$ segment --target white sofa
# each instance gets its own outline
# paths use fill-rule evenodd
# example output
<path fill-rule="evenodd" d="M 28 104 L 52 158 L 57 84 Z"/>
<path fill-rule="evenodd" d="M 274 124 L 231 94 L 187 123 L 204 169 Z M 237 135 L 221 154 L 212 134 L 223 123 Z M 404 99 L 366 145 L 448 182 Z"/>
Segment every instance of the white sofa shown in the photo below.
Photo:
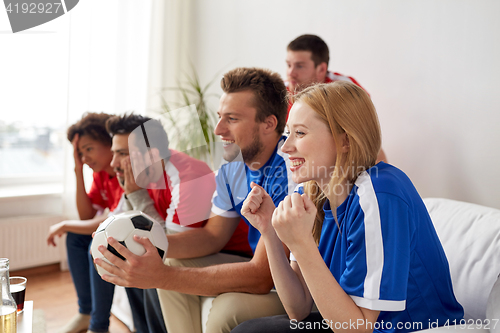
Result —
<path fill-rule="evenodd" d="M 426 198 L 425 202 L 448 259 L 455 296 L 464 309 L 465 315 L 463 325 L 427 329 L 433 333 L 448 332 L 452 330 L 473 330 L 477 332 L 492 333 L 500 333 L 500 210 L 474 204 L 439 198 Z"/>

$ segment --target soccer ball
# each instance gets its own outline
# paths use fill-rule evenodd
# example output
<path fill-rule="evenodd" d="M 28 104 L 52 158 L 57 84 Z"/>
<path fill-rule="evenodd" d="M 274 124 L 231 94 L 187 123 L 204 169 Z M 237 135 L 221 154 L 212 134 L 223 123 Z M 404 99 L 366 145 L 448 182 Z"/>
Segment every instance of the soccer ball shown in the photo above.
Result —
<path fill-rule="evenodd" d="M 166 256 L 168 245 L 168 241 L 163 228 L 158 222 L 146 214 L 140 211 L 129 211 L 115 215 L 109 217 L 100 225 L 96 231 L 91 244 L 91 254 L 93 258 L 101 258 L 106 262 L 110 263 L 102 254 L 98 249 L 98 245 L 105 245 L 110 252 L 124 260 L 126 259 L 118 253 L 112 246 L 107 243 L 107 238 L 112 237 L 118 241 L 129 250 L 133 253 L 140 256 L 146 252 L 142 245 L 133 240 L 133 236 L 136 235 L 143 237 L 147 237 L 153 244 L 157 248 L 159 256 L 164 260 Z M 93 264 L 101 277 L 103 274 L 112 275 L 100 266 Z"/>

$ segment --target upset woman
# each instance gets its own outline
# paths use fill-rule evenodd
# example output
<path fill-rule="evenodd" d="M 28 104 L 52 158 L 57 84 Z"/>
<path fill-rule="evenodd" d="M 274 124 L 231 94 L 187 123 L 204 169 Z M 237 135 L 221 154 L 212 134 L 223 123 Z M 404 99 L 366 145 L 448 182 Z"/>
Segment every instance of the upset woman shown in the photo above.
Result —
<path fill-rule="evenodd" d="M 113 156 L 111 149 L 111 138 L 106 129 L 106 121 L 112 116 L 105 113 L 94 113 L 90 112 L 83 115 L 80 120 L 68 128 L 67 137 L 73 146 L 73 156 L 75 165 L 76 189 L 76 204 L 80 220 L 66 220 L 51 226 L 47 238 L 47 243 L 56 247 L 56 239 L 64 234 L 67 234 L 66 241 L 68 264 L 77 294 L 79 311 L 58 333 L 77 333 L 82 331 L 95 332 L 107 332 L 110 324 L 110 313 L 114 292 L 114 285 L 102 280 L 95 269 L 89 251 L 93 233 L 99 225 L 107 216 L 105 210 L 113 211 L 117 207 L 123 192 L 113 169 L 110 164 Z M 86 163 L 93 171 L 93 180 L 91 188 L 87 193 L 84 182 L 83 167 Z"/>

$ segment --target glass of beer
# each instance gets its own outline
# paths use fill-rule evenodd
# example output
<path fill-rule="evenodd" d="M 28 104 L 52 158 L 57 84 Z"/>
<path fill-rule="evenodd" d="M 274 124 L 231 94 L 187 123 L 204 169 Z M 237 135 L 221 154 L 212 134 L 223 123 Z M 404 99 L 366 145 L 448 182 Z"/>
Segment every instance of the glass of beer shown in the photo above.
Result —
<path fill-rule="evenodd" d="M 14 277 L 10 277 L 10 291 L 17 305 L 17 314 L 21 313 L 24 309 L 25 294 L 26 288 L 27 279 L 24 277 L 20 277 L 16 276 Z"/>

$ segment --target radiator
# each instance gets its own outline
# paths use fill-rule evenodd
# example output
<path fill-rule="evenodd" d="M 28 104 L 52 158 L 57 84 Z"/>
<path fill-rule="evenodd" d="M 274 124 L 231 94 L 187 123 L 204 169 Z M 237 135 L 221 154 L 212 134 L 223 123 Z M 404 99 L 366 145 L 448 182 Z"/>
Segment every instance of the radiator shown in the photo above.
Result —
<path fill-rule="evenodd" d="M 65 245 L 62 238 L 57 238 L 58 247 L 48 246 L 46 240 L 48 232 L 50 226 L 63 220 L 64 218 L 60 216 L 49 215 L 35 216 L 0 218 L 0 257 L 9 258 L 10 264 L 10 270 L 16 270 L 46 265 L 65 261 Z"/>

